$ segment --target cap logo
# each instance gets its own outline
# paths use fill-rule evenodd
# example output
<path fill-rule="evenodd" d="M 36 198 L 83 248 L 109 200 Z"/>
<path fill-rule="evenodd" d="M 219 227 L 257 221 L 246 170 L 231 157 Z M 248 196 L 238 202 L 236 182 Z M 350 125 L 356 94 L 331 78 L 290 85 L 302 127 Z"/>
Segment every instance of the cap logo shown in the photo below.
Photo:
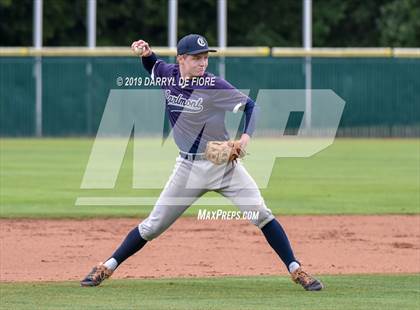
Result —
<path fill-rule="evenodd" d="M 201 37 L 200 36 L 197 40 L 197 44 L 203 47 L 207 44 L 206 43 L 205 40 Z"/>

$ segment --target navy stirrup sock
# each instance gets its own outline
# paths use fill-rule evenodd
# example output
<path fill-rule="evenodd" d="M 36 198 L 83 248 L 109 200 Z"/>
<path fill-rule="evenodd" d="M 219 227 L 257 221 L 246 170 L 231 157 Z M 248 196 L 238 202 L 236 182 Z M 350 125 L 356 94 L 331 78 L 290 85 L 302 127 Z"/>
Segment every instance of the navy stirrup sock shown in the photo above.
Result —
<path fill-rule="evenodd" d="M 129 232 L 125 239 L 120 246 L 114 253 L 112 256 L 118 263 L 118 265 L 134 254 L 142 248 L 147 242 L 147 241 L 142 238 L 139 232 L 139 231 L 138 227 L 136 227 L 131 231 Z"/>
<path fill-rule="evenodd" d="M 262 228 L 262 232 L 270 245 L 275 251 L 279 256 L 286 266 L 287 269 L 290 264 L 296 260 L 292 251 L 290 243 L 286 234 L 279 222 L 275 218 Z"/>

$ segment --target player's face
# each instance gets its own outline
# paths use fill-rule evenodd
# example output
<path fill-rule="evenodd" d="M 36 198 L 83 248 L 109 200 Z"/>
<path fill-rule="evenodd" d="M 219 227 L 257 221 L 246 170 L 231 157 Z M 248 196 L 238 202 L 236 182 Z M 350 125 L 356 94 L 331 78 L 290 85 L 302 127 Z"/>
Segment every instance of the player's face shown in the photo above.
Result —
<path fill-rule="evenodd" d="M 204 52 L 206 53 L 202 53 L 195 55 L 184 55 L 180 58 L 179 62 L 183 69 L 182 71 L 188 76 L 193 77 L 198 76 L 202 76 L 204 73 L 208 65 L 208 52 Z"/>

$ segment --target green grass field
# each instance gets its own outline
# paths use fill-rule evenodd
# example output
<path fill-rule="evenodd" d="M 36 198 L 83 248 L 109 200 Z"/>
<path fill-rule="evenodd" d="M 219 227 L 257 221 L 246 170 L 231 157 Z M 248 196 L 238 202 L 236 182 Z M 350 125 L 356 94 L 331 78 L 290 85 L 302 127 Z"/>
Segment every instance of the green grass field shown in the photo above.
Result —
<path fill-rule="evenodd" d="M 271 176 L 269 186 L 262 191 L 268 205 L 277 214 L 366 214 L 419 213 L 420 140 L 373 140 L 337 139 L 332 146 L 310 158 L 278 158 Z M 150 211 L 151 206 L 75 206 L 76 197 L 99 196 L 121 196 L 140 197 L 157 196 L 161 190 L 153 189 L 132 189 L 132 145 L 127 152 L 116 185 L 114 189 L 79 189 L 94 140 L 82 139 L 1 139 L 1 217 L 29 217 L 144 216 Z M 197 208 L 193 207 L 187 211 L 187 215 L 195 214 Z"/>
<path fill-rule="evenodd" d="M 420 275 L 384 275 L 320 276 L 328 288 L 321 292 L 305 292 L 286 277 L 238 277 L 144 280 L 110 280 L 98 288 L 80 288 L 78 282 L 42 283 L 0 283 L 0 308 L 5 309 L 210 309 L 402 309 L 418 309 L 420 305 Z M 269 185 L 263 192 L 269 207 L 277 214 L 419 214 L 420 139 L 337 139 L 332 146 L 310 158 L 280 158 L 276 161 Z M 132 189 L 132 144 L 128 149 L 114 189 L 85 190 L 80 186 L 94 140 L 79 139 L 1 139 L 1 178 L 1 218 L 26 217 L 76 218 L 93 217 L 142 217 L 148 214 L 152 206 L 74 206 L 78 197 L 100 196 L 109 197 L 145 197 L 158 195 L 160 190 Z M 162 169 L 158 162 L 155 167 L 157 173 L 170 175 L 171 169 Z M 269 141 L 259 141 L 255 147 L 266 148 L 270 146 Z M 185 214 L 195 215 L 198 207 L 193 206 Z"/>
<path fill-rule="evenodd" d="M 420 214 L 419 198 L 420 154 L 420 139 L 337 139 L 334 144 L 311 158 L 277 158 L 268 187 L 262 190 L 268 206 L 277 214 Z M 160 189 L 132 189 L 132 144 L 128 149 L 114 189 L 100 189 L 92 190 L 80 189 L 81 183 L 93 143 L 92 139 L 1 139 L 1 217 L 117 217 L 124 216 L 136 217 L 148 215 L 152 206 L 75 206 L 75 202 L 78 197 L 100 196 L 125 197 L 141 197 L 158 196 Z M 253 147 L 264 148 L 269 147 L 269 141 L 256 141 Z M 187 215 L 197 214 L 197 206 L 187 210 Z M 171 169 L 161 169 L 165 179 L 169 176 Z M 248 164 L 253 165 L 252 156 Z M 157 161 L 156 169 L 161 166 Z"/>
<path fill-rule="evenodd" d="M 391 309 L 418 309 L 420 305 L 420 275 L 383 275 L 365 276 L 353 275 L 351 276 L 327 276 L 321 277 L 328 289 L 320 292 L 307 292 L 301 289 L 286 277 L 233 277 L 198 279 L 124 280 L 111 280 L 96 288 L 81 288 L 77 282 L 9 284 L 0 284 L 2 305 L 4 309 L 140 309 L 163 310 L 214 309 L 233 310 L 260 309 L 264 310 L 277 309 L 362 309 L 376 310 Z"/>

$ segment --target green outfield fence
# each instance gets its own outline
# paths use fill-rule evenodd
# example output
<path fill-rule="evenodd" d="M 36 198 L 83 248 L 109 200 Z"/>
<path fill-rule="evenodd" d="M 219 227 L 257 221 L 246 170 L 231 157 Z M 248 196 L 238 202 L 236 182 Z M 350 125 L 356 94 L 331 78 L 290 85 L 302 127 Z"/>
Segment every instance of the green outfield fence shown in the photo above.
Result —
<path fill-rule="evenodd" d="M 304 65 L 306 57 L 311 56 L 312 66 L 312 89 L 331 89 L 346 101 L 345 107 L 337 136 L 403 137 L 420 137 L 420 49 L 314 49 L 310 52 L 300 49 L 287 49 L 258 47 L 251 49 L 234 48 L 223 51 L 210 59 L 209 71 L 218 73 L 220 60 L 225 62 L 226 78 L 240 89 L 251 89 L 251 96 L 255 96 L 259 89 L 305 89 Z M 126 77 L 147 76 L 138 58 L 131 55 L 127 48 L 114 48 L 89 50 L 81 48 L 53 48 L 37 51 L 27 48 L 1 48 L 0 53 L 0 136 L 35 136 L 35 89 L 34 66 L 37 56 L 42 58 L 42 136 L 92 136 L 96 133 L 110 89 L 122 89 L 116 85 L 117 76 Z M 166 60 L 173 59 L 174 51 L 162 48 L 155 51 Z"/>

